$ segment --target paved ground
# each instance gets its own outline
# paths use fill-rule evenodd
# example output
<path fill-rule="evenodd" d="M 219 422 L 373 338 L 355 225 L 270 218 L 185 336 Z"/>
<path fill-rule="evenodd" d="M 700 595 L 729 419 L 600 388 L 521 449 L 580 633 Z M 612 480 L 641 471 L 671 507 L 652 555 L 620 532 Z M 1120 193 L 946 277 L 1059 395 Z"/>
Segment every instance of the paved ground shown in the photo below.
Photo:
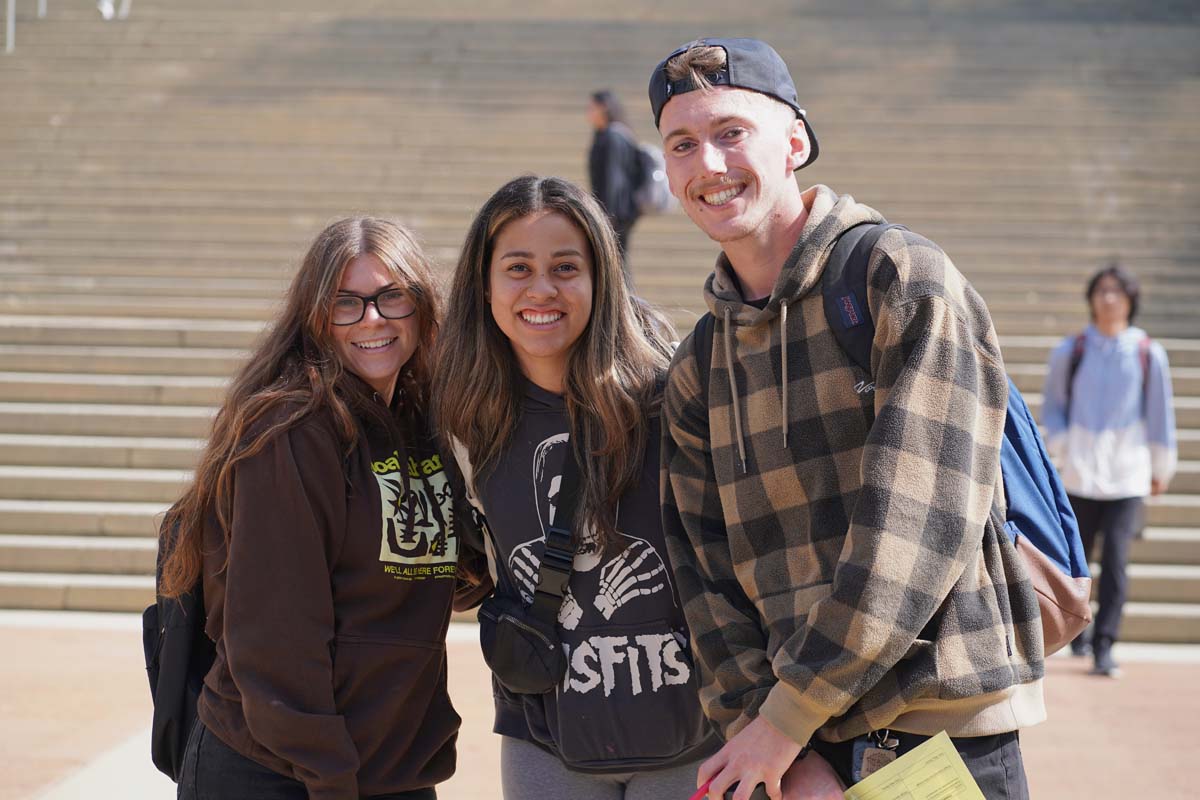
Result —
<path fill-rule="evenodd" d="M 149 698 L 141 659 L 139 621 L 132 615 L 77 615 L 0 612 L 0 635 L 6 654 L 0 662 L 0 798 L 43 800 L 111 798 L 123 800 L 169 800 L 174 786 L 152 769 L 148 753 Z M 1200 716 L 1200 685 L 1196 680 L 1200 652 L 1195 648 L 1172 649 L 1129 646 L 1119 653 L 1126 675 L 1117 681 L 1089 677 L 1084 663 L 1064 657 L 1051 660 L 1047 685 L 1051 721 L 1023 733 L 1023 746 L 1034 798 L 1103 800 L 1134 797 L 1165 799 L 1198 796 L 1189 788 L 1196 751 L 1191 723 Z M 490 687 L 471 626 L 454 626 L 450 640 L 450 689 L 465 723 L 459 746 L 459 773 L 438 792 L 449 800 L 499 800 L 497 739 L 490 732 Z"/>

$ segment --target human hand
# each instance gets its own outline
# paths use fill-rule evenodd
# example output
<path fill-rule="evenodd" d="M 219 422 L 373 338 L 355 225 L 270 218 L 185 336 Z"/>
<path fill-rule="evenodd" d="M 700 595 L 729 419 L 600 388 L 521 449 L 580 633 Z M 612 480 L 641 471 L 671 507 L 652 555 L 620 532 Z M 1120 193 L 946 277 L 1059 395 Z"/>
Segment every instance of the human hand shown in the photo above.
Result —
<path fill-rule="evenodd" d="M 782 780 L 783 800 L 844 800 L 845 787 L 831 765 L 818 753 L 810 751 L 804 758 L 794 763 L 785 773 Z"/>
<path fill-rule="evenodd" d="M 1156 497 L 1162 495 L 1167 490 L 1167 482 L 1161 479 L 1151 479 L 1151 495 Z"/>
<path fill-rule="evenodd" d="M 801 750 L 801 746 L 772 725 L 763 717 L 759 716 L 726 743 L 724 747 L 700 766 L 697 775 L 697 786 L 710 781 L 708 798 L 723 798 L 727 789 L 735 783 L 739 783 L 732 800 L 748 800 L 757 784 L 764 784 L 770 800 L 783 800 L 781 781 Z"/>

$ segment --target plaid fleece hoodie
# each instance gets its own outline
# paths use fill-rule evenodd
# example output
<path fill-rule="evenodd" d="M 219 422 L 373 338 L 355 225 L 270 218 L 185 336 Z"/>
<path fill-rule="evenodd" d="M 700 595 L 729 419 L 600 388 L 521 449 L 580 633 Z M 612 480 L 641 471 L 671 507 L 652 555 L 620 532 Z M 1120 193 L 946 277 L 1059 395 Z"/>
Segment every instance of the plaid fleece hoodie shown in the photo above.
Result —
<path fill-rule="evenodd" d="M 873 210 L 820 185 L 804 193 L 810 215 L 763 311 L 744 303 L 724 255 L 705 284 L 705 297 L 716 319 L 708 388 L 700 386 L 693 336 L 684 340 L 675 355 L 666 391 L 662 481 L 664 525 L 701 677 L 701 704 L 728 739 L 760 714 L 800 744 L 814 736 L 838 742 L 878 729 L 968 737 L 1011 731 L 1044 720 L 1042 635 L 1037 601 L 1014 548 L 1001 528 L 1003 501 L 998 460 L 1008 392 L 1002 358 L 986 306 L 937 245 L 909 231 L 891 230 L 880 239 L 869 264 L 867 301 L 876 324 L 871 376 L 861 372 L 836 343 L 825 319 L 820 284 L 822 268 L 839 233 L 856 223 L 883 219 Z"/>

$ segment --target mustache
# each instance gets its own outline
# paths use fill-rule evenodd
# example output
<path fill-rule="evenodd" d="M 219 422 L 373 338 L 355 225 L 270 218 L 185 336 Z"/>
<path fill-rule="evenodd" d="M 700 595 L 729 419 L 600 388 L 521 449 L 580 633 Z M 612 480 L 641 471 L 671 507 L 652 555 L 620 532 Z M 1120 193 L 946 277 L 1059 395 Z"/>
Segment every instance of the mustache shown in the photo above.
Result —
<path fill-rule="evenodd" d="M 721 191 L 727 189 L 743 185 L 747 182 L 742 176 L 722 176 L 721 178 L 710 180 L 692 187 L 691 193 L 694 197 Z"/>

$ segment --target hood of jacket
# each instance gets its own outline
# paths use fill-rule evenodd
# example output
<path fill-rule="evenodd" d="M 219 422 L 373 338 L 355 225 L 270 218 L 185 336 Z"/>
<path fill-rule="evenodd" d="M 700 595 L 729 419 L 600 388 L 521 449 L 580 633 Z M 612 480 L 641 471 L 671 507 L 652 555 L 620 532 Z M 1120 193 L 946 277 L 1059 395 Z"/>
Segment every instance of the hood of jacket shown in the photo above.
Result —
<path fill-rule="evenodd" d="M 734 328 L 777 324 L 782 382 L 779 422 L 785 447 L 788 440 L 788 308 L 809 294 L 819 283 L 827 259 L 838 238 L 846 230 L 863 222 L 883 222 L 884 218 L 876 210 L 857 202 L 849 195 L 840 196 L 824 185 L 817 185 L 804 192 L 809 215 L 798 239 L 783 265 L 766 306 L 761 309 L 747 303 L 743 298 L 731 264 L 722 252 L 704 287 L 705 298 L 715 318 L 724 321 L 721 346 L 724 351 L 723 364 L 734 364 Z M 746 468 L 745 429 L 737 379 L 731 372 L 730 379 L 737 445 L 742 468 Z"/>
<path fill-rule="evenodd" d="M 839 195 L 827 186 L 816 185 L 805 192 L 809 208 L 809 215 L 799 237 L 782 267 L 766 307 L 760 310 L 743 299 L 731 264 L 723 253 L 719 256 L 714 271 L 704 283 L 704 299 L 715 317 L 729 320 L 736 325 L 759 325 L 778 318 L 783 307 L 807 295 L 819 282 L 827 258 L 838 238 L 845 230 L 863 222 L 884 222 L 883 215 L 868 206 L 858 203 L 849 195 Z"/>

